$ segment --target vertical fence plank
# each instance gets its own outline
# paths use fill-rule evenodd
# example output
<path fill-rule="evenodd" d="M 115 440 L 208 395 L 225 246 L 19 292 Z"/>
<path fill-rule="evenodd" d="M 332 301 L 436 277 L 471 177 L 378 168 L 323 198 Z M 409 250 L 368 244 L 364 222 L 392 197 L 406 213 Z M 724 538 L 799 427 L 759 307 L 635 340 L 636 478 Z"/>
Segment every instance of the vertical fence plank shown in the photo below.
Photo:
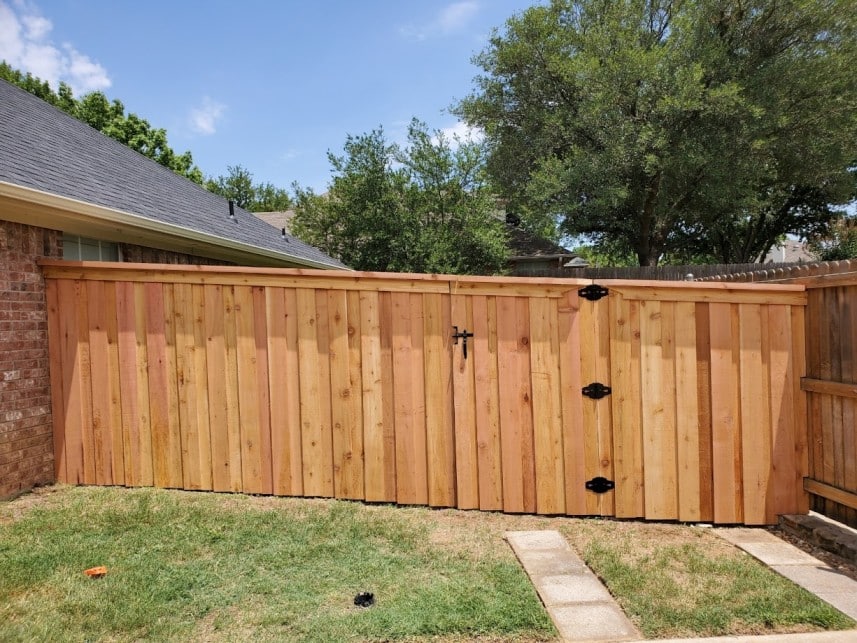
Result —
<path fill-rule="evenodd" d="M 136 356 L 137 389 L 139 413 L 139 445 L 140 453 L 139 466 L 140 484 L 148 486 L 154 485 L 154 466 L 152 454 L 152 437 L 149 386 L 147 337 L 148 317 L 146 305 L 146 284 L 136 283 L 134 287 L 134 319 L 137 349 Z"/>
<path fill-rule="evenodd" d="M 739 308 L 740 322 L 740 375 L 742 384 L 740 398 L 741 404 L 742 431 L 744 520 L 749 524 L 764 524 L 766 516 L 767 492 L 770 473 L 770 410 L 767 404 L 767 396 L 760 394 L 760 389 L 767 390 L 768 377 L 763 360 L 763 327 L 761 306 L 752 304 L 740 304 Z M 746 384 L 753 383 L 753 389 Z"/>
<path fill-rule="evenodd" d="M 81 352 L 83 348 L 80 344 L 80 317 L 79 313 L 81 285 L 79 281 L 63 281 L 58 284 L 58 299 L 60 307 L 65 307 L 72 313 L 60 316 L 60 330 L 63 371 L 63 388 L 66 408 L 65 413 L 64 434 L 65 442 L 66 478 L 62 481 L 72 484 L 86 484 L 84 465 L 85 460 L 83 434 L 84 419 Z"/>
<path fill-rule="evenodd" d="M 610 370 L 610 325 L 608 301 L 581 302 L 580 316 L 582 353 L 581 364 L 582 383 L 586 386 L 596 381 L 609 386 Z M 584 454 L 586 465 L 586 478 L 603 477 L 614 480 L 611 405 L 609 398 L 599 400 L 584 398 L 583 403 L 584 443 Z M 586 513 L 593 515 L 613 515 L 615 506 L 615 490 L 597 494 L 587 491 L 586 502 Z"/>
<path fill-rule="evenodd" d="M 498 349 L 496 297 L 473 296 L 473 349 L 476 407 L 477 457 L 478 469 L 479 509 L 497 511 L 503 509 L 503 479 L 500 428 L 500 408 L 498 382 Z"/>
<path fill-rule="evenodd" d="M 57 481 L 62 482 L 68 482 L 68 474 L 66 460 L 66 437 L 65 433 L 67 393 L 63 376 L 64 363 L 63 336 L 60 319 L 61 304 L 66 304 L 60 300 L 58 280 L 47 279 L 45 284 L 48 319 L 49 367 L 51 391 L 51 402 L 54 457 L 54 470 Z"/>
<path fill-rule="evenodd" d="M 322 362 L 328 358 L 327 347 L 322 344 L 328 341 L 326 300 L 321 308 L 315 290 L 297 289 L 299 362 L 301 374 L 300 385 L 304 490 L 305 495 L 329 497 L 333 495 L 332 461 L 332 438 L 330 426 L 329 397 L 329 377 L 323 378 L 326 371 Z M 325 328 L 320 328 L 323 320 Z"/>
<path fill-rule="evenodd" d="M 259 448 L 261 477 L 260 482 L 260 493 L 273 494 L 272 447 L 270 411 L 269 378 L 267 354 L 267 339 L 268 333 L 265 288 L 255 285 L 252 289 L 254 313 L 253 317 L 255 344 L 256 391 L 256 400 L 260 439 Z"/>
<path fill-rule="evenodd" d="M 459 340 L 451 348 L 453 356 L 452 358 L 455 417 L 455 457 L 457 480 L 457 508 L 462 509 L 474 509 L 479 507 L 479 482 L 476 413 L 476 406 L 474 345 L 472 338 L 467 340 L 469 347 L 469 358 L 464 357 L 463 341 Z M 452 325 L 458 327 L 459 332 L 473 332 L 474 320 L 471 297 L 452 294 L 451 299 L 451 313 Z"/>
<path fill-rule="evenodd" d="M 392 352 L 397 483 L 397 501 L 406 504 L 428 504 L 425 420 L 423 341 L 423 325 L 421 296 L 404 293 L 392 293 Z"/>
<path fill-rule="evenodd" d="M 167 350 L 166 343 L 164 293 L 163 283 L 147 283 L 146 288 L 146 306 L 149 313 L 147 320 L 148 369 L 153 469 L 153 484 L 158 487 L 169 487 L 171 482 L 168 468 L 169 434 L 170 429 L 168 395 Z"/>
<path fill-rule="evenodd" d="M 205 285 L 203 289 L 206 312 L 204 323 L 206 360 L 207 366 L 206 380 L 209 396 L 209 421 L 211 445 L 211 458 L 212 488 L 216 491 L 231 491 L 230 467 L 235 466 L 240 467 L 240 463 L 231 463 L 230 458 L 227 395 L 227 371 L 225 317 L 225 306 L 223 288 L 219 285 Z"/>
<path fill-rule="evenodd" d="M 183 488 L 197 490 L 202 488 L 202 465 L 199 449 L 199 434 L 195 380 L 197 376 L 193 356 L 195 348 L 193 321 L 194 315 L 192 290 L 193 286 L 189 284 L 174 284 L 175 315 L 175 328 L 177 383 L 182 459 Z"/>
<path fill-rule="evenodd" d="M 586 467 L 584 455 L 583 406 L 581 371 L 581 344 L 580 301 L 577 291 L 573 289 L 565 293 L 558 303 L 558 324 L 560 348 L 560 360 L 559 364 L 562 394 L 561 398 L 563 421 L 563 436 L 565 488 L 564 493 L 566 501 L 565 513 L 569 515 L 582 515 L 586 513 L 587 492 L 585 487 L 586 477 Z"/>
<path fill-rule="evenodd" d="M 697 386 L 698 426 L 699 468 L 698 472 L 699 506 L 700 515 L 699 520 L 709 522 L 714 520 L 712 445 L 711 351 L 709 305 L 705 303 L 695 303 L 696 332 Z"/>
<path fill-rule="evenodd" d="M 212 466 L 211 435 L 207 375 L 208 366 L 206 348 L 205 319 L 206 313 L 204 287 L 200 285 L 194 285 L 192 289 L 193 335 L 194 348 L 193 355 L 193 362 L 198 438 L 198 454 L 200 465 L 200 490 L 212 490 L 213 486 L 212 477 Z"/>
<path fill-rule="evenodd" d="M 165 351 L 165 362 L 167 393 L 167 433 L 166 437 L 167 451 L 167 469 L 168 486 L 172 488 L 181 488 L 183 480 L 183 471 L 181 434 L 178 391 L 178 370 L 177 359 L 175 290 L 177 284 L 163 284 Z"/>
<path fill-rule="evenodd" d="M 557 326 L 558 308 L 556 299 L 531 298 L 529 302 L 530 314 L 532 400 L 534 435 L 534 456 L 536 483 L 536 512 L 547 514 L 558 514 L 565 512 L 564 481 L 564 460 L 559 363 L 559 331 Z"/>
<path fill-rule="evenodd" d="M 610 383 L 613 390 L 611 396 L 614 443 L 615 493 L 615 513 L 618 518 L 643 517 L 645 491 L 644 480 L 641 408 L 642 403 L 641 388 L 640 305 L 635 301 L 627 301 L 618 293 L 612 293 L 609 299 L 610 312 L 611 366 Z"/>
<path fill-rule="evenodd" d="M 793 512 L 798 505 L 796 489 L 794 482 L 796 475 L 795 449 L 796 437 L 796 424 L 793 373 L 790 367 L 792 344 L 791 312 L 789 306 L 770 306 L 768 312 L 769 358 L 769 399 L 772 435 L 771 444 L 771 475 L 769 481 L 770 488 L 766 510 L 766 524 L 776 522 L 778 514 Z"/>
<path fill-rule="evenodd" d="M 365 499 L 364 482 L 365 471 L 363 437 L 362 355 L 361 344 L 361 315 L 359 292 L 347 292 L 347 326 L 349 361 L 348 370 L 350 391 L 348 409 L 348 431 L 346 435 L 348 442 L 348 457 L 351 465 L 346 470 L 349 498 Z"/>
<path fill-rule="evenodd" d="M 675 306 L 675 379 L 677 466 L 678 518 L 683 521 L 701 521 L 700 498 L 700 443 L 697 370 L 696 305 L 691 302 L 677 302 Z"/>
<path fill-rule="evenodd" d="M 111 466 L 113 485 L 126 485 L 126 473 L 125 464 L 128 458 L 127 451 L 128 447 L 124 433 L 119 368 L 119 358 L 117 306 L 117 291 L 115 282 L 108 282 L 105 287 L 105 298 L 108 363 L 108 384 L 107 393 L 109 404 L 109 425 L 111 448 Z"/>
<path fill-rule="evenodd" d="M 857 383 L 857 338 L 854 333 L 857 328 L 857 287 L 850 286 L 843 289 L 843 299 L 840 311 L 842 332 L 840 362 L 841 364 L 840 381 L 848 383 Z M 857 399 L 842 398 L 843 428 L 845 432 L 843 443 L 845 470 L 843 480 L 844 488 L 849 491 L 857 493 Z M 846 515 L 848 519 L 847 524 L 852 525 L 857 524 L 857 511 L 850 508 Z"/>
<path fill-rule="evenodd" d="M 645 488 L 645 517 L 651 519 L 674 519 L 677 515 L 677 491 L 676 468 L 674 359 L 673 350 L 674 303 L 651 301 L 641 303 L 641 313 L 642 416 Z"/>
<path fill-rule="evenodd" d="M 428 501 L 431 506 L 451 507 L 456 505 L 455 438 L 454 430 L 451 349 L 451 322 L 450 299 L 447 295 L 427 293 L 423 296 L 424 308 L 424 328 L 425 360 L 424 368 L 428 493 Z"/>
<path fill-rule="evenodd" d="M 742 492 L 740 442 L 739 360 L 734 349 L 739 339 L 732 319 L 738 315 L 731 304 L 711 303 L 709 307 L 710 317 L 711 359 L 712 440 L 714 503 L 714 521 L 720 523 L 739 523 L 743 517 L 743 510 L 739 501 Z"/>
<path fill-rule="evenodd" d="M 242 490 L 247 493 L 264 493 L 262 454 L 262 429 L 257 401 L 259 385 L 256 367 L 256 358 L 255 313 L 252 288 L 248 286 L 235 286 L 236 339 L 239 411 L 241 434 Z"/>
<path fill-rule="evenodd" d="M 271 426 L 272 476 L 273 493 L 277 495 L 302 495 L 302 477 L 301 464 L 299 374 L 297 347 L 296 295 L 293 289 L 267 287 L 266 291 L 267 351 Z"/>
<path fill-rule="evenodd" d="M 360 325 L 362 364 L 362 382 L 365 473 L 364 484 L 366 501 L 395 501 L 395 482 L 393 469 L 393 479 L 388 479 L 387 463 L 392 459 L 387 450 L 388 443 L 384 434 L 388 429 L 384 420 L 384 391 L 383 380 L 389 380 L 390 370 L 384 371 L 385 365 L 382 350 L 380 295 L 376 292 L 361 292 L 359 296 L 360 304 Z"/>
<path fill-rule="evenodd" d="M 96 468 L 96 448 L 94 432 L 91 430 L 93 413 L 91 374 L 91 345 L 89 329 L 89 297 L 88 282 L 80 281 L 77 296 L 78 305 L 77 310 L 77 352 L 82 424 L 81 429 L 82 459 L 82 483 L 87 484 L 96 484 L 97 479 Z"/>
<path fill-rule="evenodd" d="M 350 317 L 347 292 L 343 290 L 330 290 L 328 294 L 328 317 L 330 333 L 330 369 L 332 438 L 334 477 L 334 490 L 336 497 L 363 499 L 361 454 L 362 442 L 360 435 L 362 412 L 359 407 L 360 387 L 355 388 L 355 366 L 359 370 L 359 363 L 351 363 L 360 356 L 352 353 L 349 342 L 359 327 L 359 316 L 355 321 Z"/>
<path fill-rule="evenodd" d="M 517 380 L 519 355 L 519 349 L 516 302 L 513 297 L 498 297 L 496 301 L 497 310 L 498 344 L 498 379 L 503 482 L 503 493 L 504 511 L 511 513 L 519 513 L 525 511 L 523 485 L 524 471 L 520 445 L 522 440 L 520 390 Z"/>
<path fill-rule="evenodd" d="M 536 512 L 536 501 L 534 435 L 532 395 L 531 352 L 531 336 L 529 306 L 531 300 L 523 297 L 516 298 L 518 333 L 518 349 L 520 357 L 518 364 L 518 381 L 521 388 L 518 398 L 522 408 L 520 417 L 521 425 L 521 449 L 523 477 L 524 510 L 529 513 Z"/>
<path fill-rule="evenodd" d="M 792 372 L 794 411 L 795 420 L 797 424 L 795 436 L 794 456 L 796 465 L 794 484 L 796 490 L 798 513 L 807 513 L 809 509 L 809 494 L 803 489 L 803 478 L 810 475 L 809 444 L 811 434 L 811 427 L 804 424 L 809 416 L 807 410 L 808 396 L 801 388 L 801 377 L 808 373 L 807 358 L 806 308 L 794 305 L 791 309 L 792 344 L 790 368 Z M 856 324 L 851 328 L 857 328 Z"/>
<path fill-rule="evenodd" d="M 242 432 L 239 386 L 238 325 L 238 319 L 241 313 L 236 307 L 236 286 L 228 286 L 223 288 L 223 305 L 224 315 L 223 326 L 225 353 L 226 393 L 226 431 L 228 454 L 230 465 L 228 470 L 230 490 L 235 491 L 241 491 L 243 487 Z"/>
<path fill-rule="evenodd" d="M 141 486 L 140 465 L 140 410 L 138 391 L 139 383 L 136 370 L 137 360 L 137 340 L 135 322 L 134 284 L 127 282 L 116 282 L 116 298 L 117 338 L 119 355 L 118 368 L 122 414 L 121 423 L 123 429 L 125 484 L 129 486 Z"/>
<path fill-rule="evenodd" d="M 89 324 L 88 332 L 90 361 L 90 381 L 92 389 L 91 405 L 92 411 L 90 429 L 94 455 L 94 483 L 100 485 L 113 485 L 112 466 L 112 452 L 113 448 L 110 421 L 109 383 L 108 378 L 109 366 L 107 329 L 107 313 L 105 303 L 105 282 L 88 282 L 86 287 L 88 298 L 88 308 L 87 313 Z"/>
<path fill-rule="evenodd" d="M 395 403 L 393 373 L 393 313 L 392 292 L 383 292 L 380 296 L 380 320 L 382 373 L 386 374 L 382 379 L 382 395 L 384 454 L 384 478 L 386 485 L 385 494 L 393 500 L 396 499 L 398 485 L 397 478 L 398 472 L 396 468 L 397 462 L 396 455 L 397 451 L 396 440 L 397 431 L 395 423 Z"/>

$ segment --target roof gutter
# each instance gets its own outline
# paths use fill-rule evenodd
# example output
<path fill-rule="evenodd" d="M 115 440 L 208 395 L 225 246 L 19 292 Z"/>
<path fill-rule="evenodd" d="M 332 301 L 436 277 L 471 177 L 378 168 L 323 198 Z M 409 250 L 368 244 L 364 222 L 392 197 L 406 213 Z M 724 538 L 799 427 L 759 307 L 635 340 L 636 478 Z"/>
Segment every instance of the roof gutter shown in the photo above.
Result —
<path fill-rule="evenodd" d="M 175 239 L 191 242 L 207 248 L 224 248 L 240 254 L 257 257 L 267 263 L 289 263 L 311 268 L 343 270 L 342 266 L 313 260 L 255 246 L 231 239 L 201 232 L 187 227 L 170 224 L 146 217 L 31 188 L 0 181 L 0 205 L 3 199 L 9 199 L 52 211 L 56 213 L 67 213 L 73 218 L 83 222 L 87 221 L 102 225 L 106 224 L 143 232 L 150 236 L 159 236 L 166 240 Z M 28 220 L 19 220 L 26 224 Z"/>

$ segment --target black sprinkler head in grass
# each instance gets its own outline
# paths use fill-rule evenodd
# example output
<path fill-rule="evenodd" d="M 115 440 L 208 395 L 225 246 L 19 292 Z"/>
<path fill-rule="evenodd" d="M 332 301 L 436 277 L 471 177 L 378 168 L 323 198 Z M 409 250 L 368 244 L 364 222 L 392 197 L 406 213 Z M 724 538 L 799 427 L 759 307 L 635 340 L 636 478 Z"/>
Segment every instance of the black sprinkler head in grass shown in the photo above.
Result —
<path fill-rule="evenodd" d="M 369 607 L 373 605 L 375 601 L 374 598 L 374 594 L 369 592 L 363 592 L 356 595 L 354 599 L 354 604 L 359 607 Z"/>

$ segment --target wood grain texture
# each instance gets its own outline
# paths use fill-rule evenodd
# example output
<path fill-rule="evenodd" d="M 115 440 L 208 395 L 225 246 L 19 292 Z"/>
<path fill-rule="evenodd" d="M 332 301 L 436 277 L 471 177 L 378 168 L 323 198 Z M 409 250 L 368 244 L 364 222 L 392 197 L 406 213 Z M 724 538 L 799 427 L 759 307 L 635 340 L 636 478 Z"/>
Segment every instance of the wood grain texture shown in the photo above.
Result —
<path fill-rule="evenodd" d="M 473 297 L 473 351 L 475 386 L 477 452 L 479 508 L 483 510 L 498 511 L 503 509 L 503 478 L 500 424 L 500 413 L 498 365 L 497 298 L 478 295 Z"/>
<path fill-rule="evenodd" d="M 697 369 L 696 304 L 680 302 L 675 304 L 675 380 L 677 484 L 678 496 L 678 516 L 681 521 L 701 521 L 700 456 L 700 442 Z"/>
<path fill-rule="evenodd" d="M 566 513 L 570 515 L 582 515 L 586 514 L 587 492 L 585 486 L 587 473 L 585 460 L 582 383 L 581 372 L 581 331 L 580 308 L 581 303 L 576 290 L 570 290 L 565 295 L 558 305 L 558 320 L 560 351 L 560 370 L 562 397 L 563 436 Z"/>
<path fill-rule="evenodd" d="M 428 505 L 442 507 L 455 506 L 457 501 L 456 490 L 454 410 L 452 379 L 452 362 L 450 297 L 431 293 L 423 296 L 424 317 L 424 364 L 428 497 Z"/>
<path fill-rule="evenodd" d="M 452 344 L 452 378 L 454 394 L 455 459 L 456 467 L 456 495 L 458 509 L 475 509 L 479 507 L 479 482 L 476 407 L 474 342 L 471 337 L 467 340 L 469 349 L 467 359 L 464 353 L 464 341 L 460 339 Z M 460 332 L 473 332 L 474 318 L 471 298 L 454 294 L 451 298 L 451 316 L 452 326 L 457 327 Z"/>

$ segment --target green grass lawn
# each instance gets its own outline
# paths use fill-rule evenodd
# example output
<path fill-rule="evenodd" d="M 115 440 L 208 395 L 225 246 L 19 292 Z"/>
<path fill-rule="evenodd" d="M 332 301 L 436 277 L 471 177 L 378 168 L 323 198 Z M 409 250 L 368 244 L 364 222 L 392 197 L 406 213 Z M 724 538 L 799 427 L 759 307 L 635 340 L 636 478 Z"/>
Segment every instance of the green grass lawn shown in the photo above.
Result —
<path fill-rule="evenodd" d="M 557 518 L 315 500 L 156 490 L 60 486 L 42 489 L 0 505 L 0 641 L 256 640 L 333 641 L 349 640 L 532 641 L 555 640 L 555 630 L 502 534 L 509 530 L 559 529 L 605 583 L 641 631 L 649 638 L 817 631 L 855 627 L 852 620 L 768 569 L 704 527 L 596 519 Z M 364 610 L 353 605 L 354 595 L 363 591 L 374 592 L 377 604 Z M 108 566 L 107 576 L 91 580 L 82 572 L 96 565 Z"/>
<path fill-rule="evenodd" d="M 19 520 L 0 526 L 0 641 L 184 639 L 336 641 L 354 639 L 393 639 L 437 635 L 551 638 L 555 632 L 533 589 L 511 553 L 502 548 L 479 555 L 461 549 L 436 546 L 431 540 L 430 511 L 421 519 L 389 507 L 365 507 L 357 503 L 266 499 L 198 493 L 94 488 L 66 488 L 48 506 L 31 508 Z M 364 590 L 375 593 L 377 605 L 363 609 L 353 606 L 354 595 Z M 107 565 L 108 575 L 92 580 L 82 572 L 95 565 Z"/>

